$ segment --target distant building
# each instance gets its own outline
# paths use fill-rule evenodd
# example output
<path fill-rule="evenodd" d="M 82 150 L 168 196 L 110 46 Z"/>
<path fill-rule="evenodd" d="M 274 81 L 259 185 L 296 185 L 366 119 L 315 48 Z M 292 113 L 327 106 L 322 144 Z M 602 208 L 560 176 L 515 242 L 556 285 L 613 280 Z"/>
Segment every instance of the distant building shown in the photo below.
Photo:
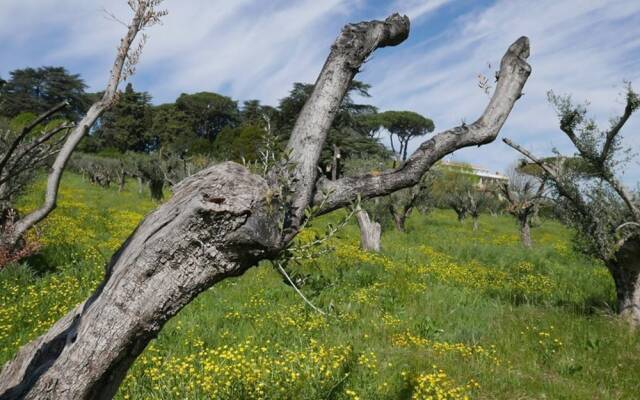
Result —
<path fill-rule="evenodd" d="M 438 165 L 442 166 L 442 167 L 451 169 L 459 173 L 472 175 L 479 178 L 478 186 L 483 187 L 498 184 L 505 183 L 509 181 L 508 177 L 498 172 L 492 172 L 487 169 L 486 168 L 470 164 L 443 160 Z"/>

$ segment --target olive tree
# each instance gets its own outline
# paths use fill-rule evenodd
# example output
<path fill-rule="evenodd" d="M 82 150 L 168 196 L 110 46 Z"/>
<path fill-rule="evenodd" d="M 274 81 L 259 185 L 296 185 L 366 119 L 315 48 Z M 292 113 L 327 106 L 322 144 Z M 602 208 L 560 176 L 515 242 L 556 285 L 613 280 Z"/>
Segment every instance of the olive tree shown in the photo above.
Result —
<path fill-rule="evenodd" d="M 640 106 L 640 98 L 628 83 L 626 88 L 625 105 L 622 115 L 612 119 L 608 129 L 600 129 L 593 119 L 587 117 L 587 106 L 574 104 L 569 96 L 559 96 L 549 91 L 549 100 L 556 108 L 560 122 L 560 129 L 575 146 L 576 152 L 572 157 L 563 157 L 559 154 L 547 159 L 540 158 L 508 139 L 503 140 L 538 166 L 557 197 L 562 216 L 577 229 L 579 237 L 576 243 L 580 250 L 600 258 L 609 270 L 616 287 L 618 312 L 636 326 L 640 324 L 640 207 L 637 194 L 625 186 L 619 177 L 620 167 L 624 164 L 626 151 L 621 144 L 621 130 L 632 115 Z"/>
<path fill-rule="evenodd" d="M 318 177 L 318 162 L 332 120 L 352 80 L 370 54 L 377 48 L 398 45 L 409 35 L 409 18 L 395 14 L 383 21 L 372 21 L 346 25 L 334 43 L 308 100 L 297 118 L 287 145 L 287 158 L 261 176 L 234 162 L 227 162 L 209 167 L 186 179 L 175 187 L 173 197 L 145 218 L 108 263 L 103 281 L 94 293 L 53 325 L 48 332 L 20 349 L 15 358 L 6 364 L 0 374 L 0 397 L 36 399 L 107 399 L 113 396 L 131 365 L 166 322 L 207 288 L 229 277 L 239 276 L 262 260 L 278 258 L 304 225 L 308 215 L 319 215 L 351 205 L 358 197 L 366 199 L 385 195 L 416 184 L 435 162 L 459 148 L 481 145 L 493 141 L 508 117 L 531 71 L 526 59 L 529 54 L 529 41 L 524 36 L 510 46 L 502 60 L 495 92 L 481 116 L 475 122 L 443 131 L 423 143 L 401 167 L 372 174 L 343 177 L 333 181 Z M 287 184 L 287 191 L 273 186 Z"/>
<path fill-rule="evenodd" d="M 73 171 L 81 174 L 83 178 L 88 178 L 91 183 L 104 187 L 108 187 L 114 182 L 118 184 L 119 191 L 124 190 L 125 180 L 127 173 L 125 162 L 121 159 L 101 156 L 85 153 L 76 152 L 69 161 L 68 168 Z"/>
<path fill-rule="evenodd" d="M 453 166 L 440 164 L 439 167 L 440 176 L 433 186 L 433 194 L 437 199 L 439 206 L 445 208 L 451 208 L 456 214 L 458 220 L 461 224 L 471 212 L 471 208 L 474 208 L 478 214 L 483 203 L 482 199 L 472 204 L 472 198 L 477 190 L 478 179 L 473 174 L 472 168 L 466 164 L 462 164 Z"/>
<path fill-rule="evenodd" d="M 482 188 L 472 187 L 467 189 L 465 193 L 466 201 L 466 209 L 469 215 L 471 216 L 473 224 L 473 231 L 477 231 L 479 227 L 479 217 L 482 212 L 486 210 L 493 194 L 489 191 Z"/>
<path fill-rule="evenodd" d="M 415 209 L 420 207 L 425 214 L 432 202 L 432 196 L 431 189 L 433 185 L 435 177 L 434 173 L 426 173 L 418 183 L 412 187 L 400 190 L 388 196 L 389 200 L 388 209 L 392 217 L 395 228 L 400 232 L 406 232 L 406 221 Z"/>
<path fill-rule="evenodd" d="M 500 188 L 506 202 L 506 211 L 516 218 L 520 230 L 521 242 L 524 247 L 528 248 L 532 248 L 532 242 L 530 230 L 532 220 L 537 213 L 541 204 L 544 199 L 545 189 L 545 181 L 537 179 L 533 176 L 518 172 L 514 167 L 508 172 L 509 181 L 502 184 Z"/>

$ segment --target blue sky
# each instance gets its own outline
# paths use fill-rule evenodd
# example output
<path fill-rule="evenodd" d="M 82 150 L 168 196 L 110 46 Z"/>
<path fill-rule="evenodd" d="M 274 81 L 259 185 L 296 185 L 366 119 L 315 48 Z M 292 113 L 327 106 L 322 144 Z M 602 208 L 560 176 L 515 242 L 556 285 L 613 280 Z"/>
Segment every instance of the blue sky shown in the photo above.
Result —
<path fill-rule="evenodd" d="M 412 24 L 410 38 L 400 46 L 379 50 L 366 64 L 357 78 L 373 85 L 371 103 L 383 110 L 402 109 L 412 110 L 434 119 L 437 131 L 478 118 L 489 98 L 477 86 L 477 74 L 491 76 L 508 45 L 522 35 L 530 37 L 532 74 L 524 90 L 525 96 L 519 101 L 501 133 L 544 156 L 554 148 L 571 152 L 571 145 L 558 130 L 555 113 L 546 100 L 546 92 L 571 93 L 577 101 L 589 101 L 592 114 L 603 126 L 623 109 L 623 80 L 631 80 L 640 91 L 640 0 L 544 0 L 475 1 L 467 0 L 286 0 L 166 0 L 164 5 L 170 11 L 163 24 L 148 30 L 149 39 L 136 73 L 131 79 L 136 89 L 149 91 L 156 103 L 173 101 L 182 92 L 214 91 L 242 100 L 256 98 L 267 104 L 274 104 L 289 91 L 293 82 L 314 82 L 332 43 L 344 23 L 382 18 L 395 11 L 409 15 Z M 105 17 L 104 8 L 127 21 L 126 0 L 0 0 L 0 76 L 7 77 L 9 71 L 27 66 L 62 65 L 83 77 L 92 90 L 100 90 L 105 83 L 115 50 L 124 27 Z M 502 172 L 517 159 L 517 154 L 498 140 L 490 145 L 455 152 L 454 159 L 481 165 Z M 627 146 L 640 151 L 640 114 L 636 114 L 623 132 Z M 634 161 L 624 169 L 624 180 L 635 187 L 640 178 L 640 164 Z"/>

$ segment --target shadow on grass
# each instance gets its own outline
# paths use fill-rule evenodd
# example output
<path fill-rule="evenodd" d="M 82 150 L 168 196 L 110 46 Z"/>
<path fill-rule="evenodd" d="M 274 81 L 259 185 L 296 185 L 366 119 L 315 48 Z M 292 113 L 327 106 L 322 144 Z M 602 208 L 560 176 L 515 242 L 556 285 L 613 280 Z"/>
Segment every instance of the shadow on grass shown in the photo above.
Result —
<path fill-rule="evenodd" d="M 23 261 L 33 272 L 36 276 L 40 277 L 50 273 L 54 273 L 58 271 L 56 264 L 51 264 L 45 254 L 39 253 L 30 256 L 24 259 Z"/>
<path fill-rule="evenodd" d="M 66 244 L 67 245 L 58 245 L 54 248 L 50 247 L 45 247 L 39 252 L 23 259 L 22 262 L 26 264 L 33 271 L 36 276 L 40 277 L 52 273 L 59 272 L 61 266 L 67 265 L 72 263 L 78 259 L 78 255 L 81 254 L 81 250 L 78 246 Z"/>

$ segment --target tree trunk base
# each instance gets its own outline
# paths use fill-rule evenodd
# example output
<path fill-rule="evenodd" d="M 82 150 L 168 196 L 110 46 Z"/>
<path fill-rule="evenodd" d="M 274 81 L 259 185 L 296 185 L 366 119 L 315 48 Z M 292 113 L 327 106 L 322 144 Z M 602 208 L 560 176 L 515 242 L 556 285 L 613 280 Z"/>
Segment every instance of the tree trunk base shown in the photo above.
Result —
<path fill-rule="evenodd" d="M 614 279 L 617 295 L 617 303 L 619 315 L 636 327 L 640 326 L 640 238 L 632 238 L 625 243 L 618 251 L 615 255 L 615 259 L 608 266 L 611 273 Z"/>
<path fill-rule="evenodd" d="M 532 242 L 530 229 L 530 225 L 527 220 L 527 222 L 521 222 L 520 227 L 520 231 L 521 241 L 522 245 L 526 248 L 531 248 L 532 246 Z"/>
<path fill-rule="evenodd" d="M 406 221 L 408 217 L 409 217 L 411 213 L 413 208 L 404 206 L 397 207 L 391 206 L 390 209 L 393 218 L 394 224 L 397 230 L 404 233 L 406 230 Z"/>

